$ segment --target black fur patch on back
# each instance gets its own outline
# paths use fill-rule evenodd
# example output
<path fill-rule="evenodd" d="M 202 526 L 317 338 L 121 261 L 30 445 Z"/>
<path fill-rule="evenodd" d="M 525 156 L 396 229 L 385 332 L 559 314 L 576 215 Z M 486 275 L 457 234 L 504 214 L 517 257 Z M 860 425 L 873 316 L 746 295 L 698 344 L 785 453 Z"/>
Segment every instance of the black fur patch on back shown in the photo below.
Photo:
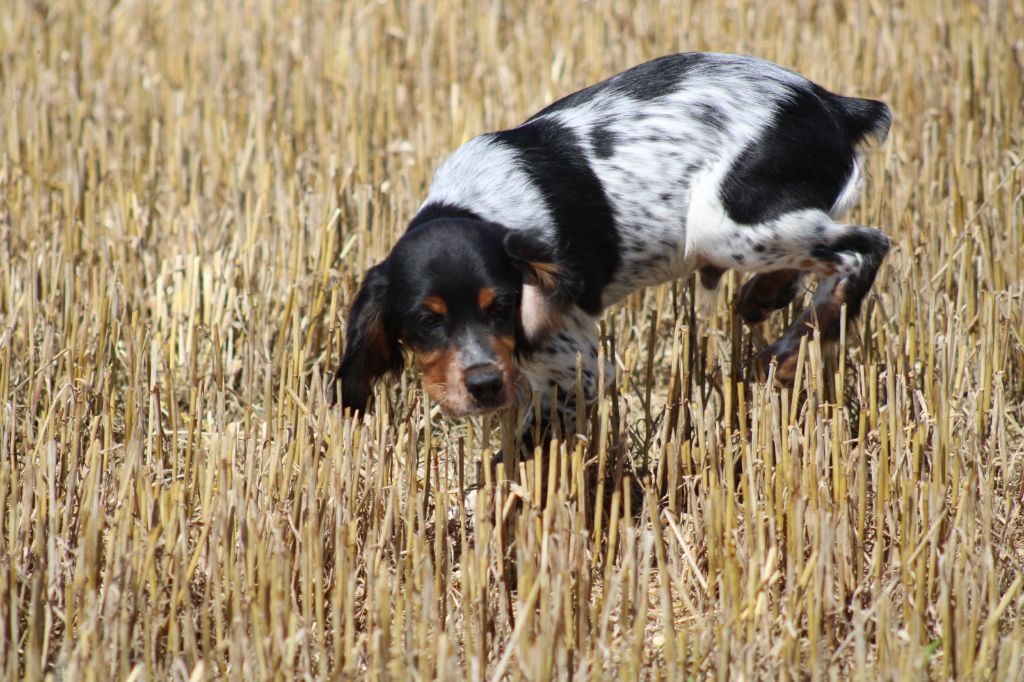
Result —
<path fill-rule="evenodd" d="M 772 124 L 737 158 L 722 184 L 720 198 L 730 218 L 739 224 L 758 224 L 796 210 L 809 209 L 830 210 L 852 173 L 855 156 L 855 146 L 870 127 L 861 111 L 854 112 L 844 99 L 810 83 L 805 87 L 793 87 L 791 99 L 780 106 Z M 874 115 L 888 114 L 888 109 L 883 105 Z"/>
<path fill-rule="evenodd" d="M 691 105 L 691 111 L 695 118 L 708 128 L 720 133 L 724 132 L 727 127 L 727 122 L 725 113 L 721 108 L 710 102 L 699 101 Z"/>
<path fill-rule="evenodd" d="M 591 131 L 589 137 L 595 153 L 598 158 L 607 159 L 614 155 L 615 149 L 618 143 L 618 135 L 606 125 L 602 124 L 594 127 Z"/>
<path fill-rule="evenodd" d="M 560 260 L 584 280 L 582 292 L 577 302 L 587 313 L 596 314 L 602 309 L 601 296 L 604 287 L 612 280 L 619 262 L 619 242 L 613 214 L 601 183 L 587 161 L 579 139 L 572 130 L 553 121 L 541 119 L 529 122 L 517 128 L 492 134 L 493 139 L 516 150 L 523 167 L 543 196 L 556 224 Z"/>
<path fill-rule="evenodd" d="M 531 121 L 544 115 L 584 104 L 599 95 L 606 92 L 627 96 L 643 101 L 649 101 L 676 91 L 691 69 L 706 62 L 707 56 L 700 53 L 684 53 L 664 56 L 641 64 L 618 74 L 606 80 L 571 94 L 549 105 L 529 119 Z"/>

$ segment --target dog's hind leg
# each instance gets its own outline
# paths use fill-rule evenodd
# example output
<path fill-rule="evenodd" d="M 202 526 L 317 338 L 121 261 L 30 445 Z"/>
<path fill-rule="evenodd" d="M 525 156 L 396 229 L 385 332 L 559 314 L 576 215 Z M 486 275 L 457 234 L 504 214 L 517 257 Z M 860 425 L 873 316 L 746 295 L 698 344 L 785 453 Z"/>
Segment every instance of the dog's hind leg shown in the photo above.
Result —
<path fill-rule="evenodd" d="M 761 321 L 772 310 L 784 307 L 798 292 L 802 273 L 816 274 L 821 281 L 810 305 L 777 341 L 764 350 L 756 361 L 762 370 L 774 356 L 778 359 L 777 380 L 784 384 L 792 380 L 801 338 L 819 328 L 824 342 L 831 343 L 840 337 L 840 310 L 845 303 L 849 320 L 856 318 L 891 242 L 880 230 L 837 223 L 826 211 L 805 208 L 754 224 L 738 224 L 724 217 L 716 222 L 713 230 L 705 229 L 697 242 L 701 249 L 700 256 L 708 263 L 719 268 L 733 268 L 739 271 L 760 273 L 744 286 L 738 299 L 738 313 L 749 322 Z"/>
<path fill-rule="evenodd" d="M 788 306 L 799 292 L 804 273 L 797 269 L 783 269 L 756 274 L 743 285 L 739 293 L 736 306 L 738 315 L 748 324 L 756 324 L 764 321 L 770 313 Z"/>
<path fill-rule="evenodd" d="M 775 233 L 788 235 L 789 239 L 772 244 L 784 268 L 782 274 L 768 273 L 759 281 L 756 277 L 744 291 L 746 298 L 741 295 L 741 315 L 753 317 L 766 309 L 786 304 L 796 293 L 795 287 L 801 270 L 817 274 L 821 280 L 810 304 L 777 340 L 760 353 L 754 362 L 763 374 L 773 356 L 779 361 L 775 377 L 781 383 L 790 383 L 795 375 L 797 356 L 801 338 L 819 329 L 823 343 L 830 344 L 839 339 L 841 331 L 841 308 L 847 306 L 847 318 L 852 321 L 859 313 L 864 299 L 871 288 L 883 259 L 890 249 L 890 239 L 877 229 L 837 224 L 821 215 L 821 222 L 810 227 L 805 234 L 781 228 Z M 768 301 L 759 295 L 775 291 L 775 297 Z M 802 217 L 799 224 L 806 224 Z"/>

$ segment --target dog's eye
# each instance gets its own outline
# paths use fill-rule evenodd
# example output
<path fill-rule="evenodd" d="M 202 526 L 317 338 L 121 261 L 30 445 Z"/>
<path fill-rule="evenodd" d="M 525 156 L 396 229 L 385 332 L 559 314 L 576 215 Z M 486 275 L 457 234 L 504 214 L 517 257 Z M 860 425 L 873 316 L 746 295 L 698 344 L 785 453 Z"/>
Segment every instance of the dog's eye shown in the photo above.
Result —
<path fill-rule="evenodd" d="M 443 323 L 443 318 L 441 315 L 434 313 L 424 313 L 420 319 L 420 323 L 424 328 L 431 329 L 439 328 Z"/>
<path fill-rule="evenodd" d="M 512 307 L 507 301 L 500 300 L 495 302 L 488 308 L 489 315 L 496 320 L 502 320 L 508 317 Z"/>

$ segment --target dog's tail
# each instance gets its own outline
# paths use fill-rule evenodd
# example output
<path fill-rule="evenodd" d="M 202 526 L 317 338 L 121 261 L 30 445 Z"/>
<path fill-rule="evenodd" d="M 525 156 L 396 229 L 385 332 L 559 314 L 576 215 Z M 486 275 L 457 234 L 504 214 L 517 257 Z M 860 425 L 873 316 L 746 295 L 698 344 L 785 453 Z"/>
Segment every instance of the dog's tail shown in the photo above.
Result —
<path fill-rule="evenodd" d="M 892 111 L 883 101 L 841 96 L 836 95 L 836 100 L 842 115 L 845 127 L 852 140 L 857 144 L 864 142 L 867 137 L 875 139 L 879 145 L 885 142 L 892 123 Z"/>

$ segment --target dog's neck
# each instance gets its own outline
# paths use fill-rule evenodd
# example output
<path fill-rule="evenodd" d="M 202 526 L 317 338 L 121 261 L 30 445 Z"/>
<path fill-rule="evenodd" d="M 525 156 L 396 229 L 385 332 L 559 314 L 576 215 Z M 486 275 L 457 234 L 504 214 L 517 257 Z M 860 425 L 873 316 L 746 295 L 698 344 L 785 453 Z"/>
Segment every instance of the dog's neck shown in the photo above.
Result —
<path fill-rule="evenodd" d="M 408 226 L 407 231 L 413 230 L 434 220 L 441 218 L 462 218 L 474 220 L 481 220 L 480 216 L 474 212 L 466 208 L 459 206 L 442 202 L 435 202 L 431 201 L 422 206 L 421 208 L 413 218 Z"/>

